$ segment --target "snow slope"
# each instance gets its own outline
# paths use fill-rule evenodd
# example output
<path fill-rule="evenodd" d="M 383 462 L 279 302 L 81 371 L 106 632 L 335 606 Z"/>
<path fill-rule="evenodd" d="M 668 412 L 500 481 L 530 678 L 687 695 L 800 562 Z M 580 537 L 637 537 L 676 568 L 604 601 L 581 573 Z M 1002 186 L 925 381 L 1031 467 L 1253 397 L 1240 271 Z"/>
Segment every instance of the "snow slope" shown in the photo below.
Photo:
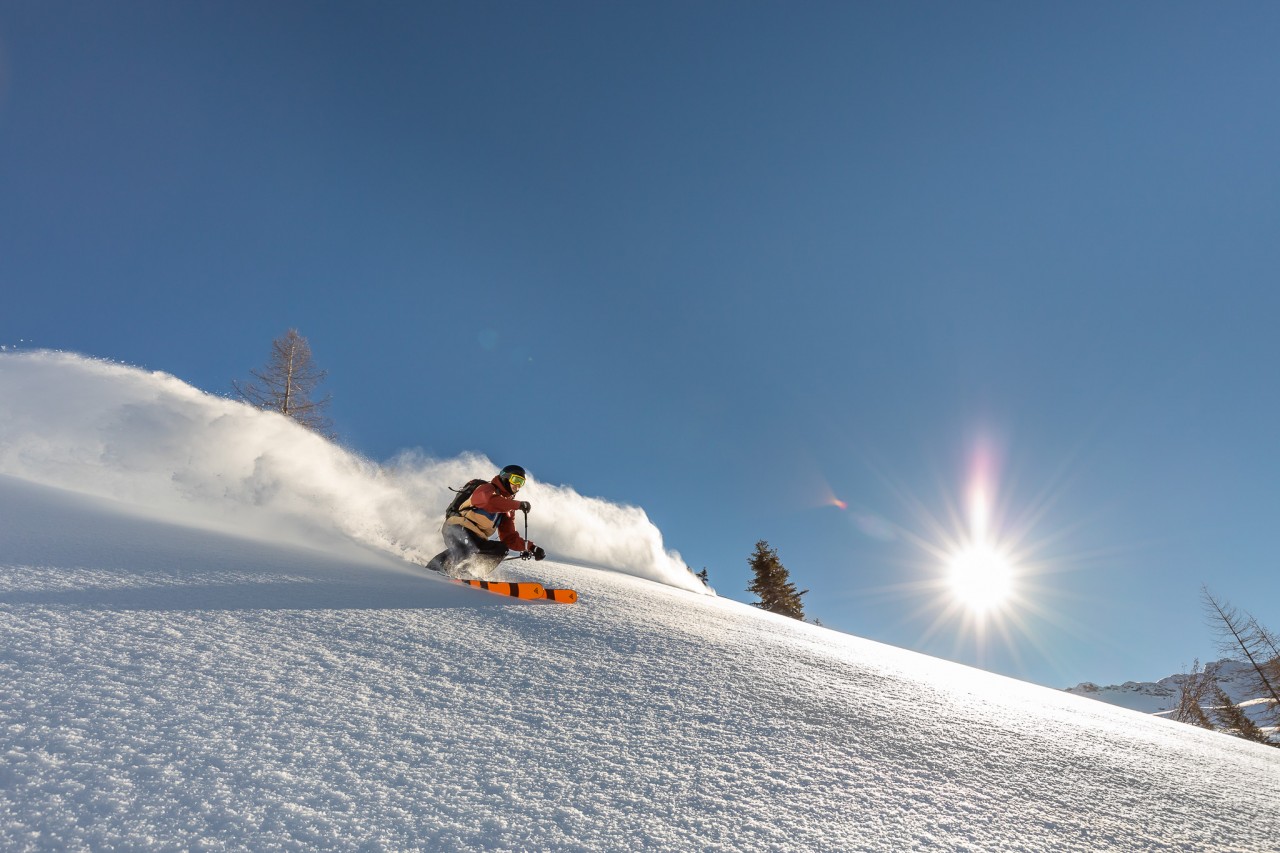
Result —
<path fill-rule="evenodd" d="M 363 534 L 332 523 L 330 508 L 283 475 L 279 490 L 300 492 L 283 516 L 272 502 L 213 501 L 170 491 L 168 470 L 142 468 L 111 497 L 103 483 L 74 490 L 76 463 L 60 466 L 36 454 L 33 439 L 15 456 L 12 412 L 37 424 L 33 403 L 5 392 L 0 417 L 0 716 L 0 849 L 385 850 L 1268 850 L 1280 831 L 1280 751 L 862 640 L 621 571 L 556 564 L 507 564 L 580 590 L 579 604 L 522 603 L 453 585 L 416 569 Z M 49 435 L 87 429 L 69 409 L 48 414 Z M 194 418 L 189 441 L 218 447 Z M 269 528 L 290 517 L 297 528 L 281 540 Z M 39 470 L 61 471 L 60 483 L 36 482 Z"/>

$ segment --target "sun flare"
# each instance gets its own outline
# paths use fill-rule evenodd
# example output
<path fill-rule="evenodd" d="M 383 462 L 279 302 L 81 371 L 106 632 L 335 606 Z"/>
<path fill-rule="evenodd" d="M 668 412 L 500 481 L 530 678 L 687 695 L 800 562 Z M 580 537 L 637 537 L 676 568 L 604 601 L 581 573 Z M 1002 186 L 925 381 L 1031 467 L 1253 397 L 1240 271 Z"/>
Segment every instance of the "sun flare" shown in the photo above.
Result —
<path fill-rule="evenodd" d="M 953 556 L 948 567 L 948 581 L 955 597 L 973 611 L 983 613 L 999 608 L 1008 598 L 1012 591 L 1013 572 L 1008 558 L 997 549 L 985 544 L 976 544 L 968 547 Z"/>
<path fill-rule="evenodd" d="M 1080 559 L 1049 551 L 1060 548 L 1067 531 L 1059 529 L 1044 534 L 1047 512 L 1061 494 L 1052 482 L 1029 501 L 1001 481 L 1001 452 L 996 442 L 981 438 L 968 455 L 968 470 L 960 488 L 951 493 L 943 486 L 937 508 L 901 483 L 888 482 L 916 517 L 916 525 L 893 525 L 885 541 L 910 543 L 921 555 L 909 563 L 910 578 L 884 588 L 886 594 L 915 599 L 916 607 L 906 618 L 922 625 L 916 648 L 933 654 L 940 636 L 951 638 L 950 658 L 983 666 L 988 656 L 1006 656 L 1019 665 L 1028 649 L 1050 660 L 1056 651 L 1046 642 L 1043 632 L 1052 629 L 1077 634 L 1076 627 L 1063 621 L 1049 600 L 1060 593 L 1045 578 L 1066 568 L 1066 560 Z"/>

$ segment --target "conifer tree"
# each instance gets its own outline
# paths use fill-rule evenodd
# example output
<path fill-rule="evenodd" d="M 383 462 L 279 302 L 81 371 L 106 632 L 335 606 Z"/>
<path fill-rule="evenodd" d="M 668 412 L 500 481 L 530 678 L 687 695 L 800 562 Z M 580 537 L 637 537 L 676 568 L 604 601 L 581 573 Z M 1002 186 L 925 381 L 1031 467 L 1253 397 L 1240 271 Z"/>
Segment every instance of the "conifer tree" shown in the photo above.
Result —
<path fill-rule="evenodd" d="M 300 335 L 296 329 L 290 329 L 282 336 L 274 340 L 267 364 L 262 371 L 250 370 L 255 380 L 243 385 L 233 380 L 233 386 L 240 399 L 260 409 L 275 411 L 328 438 L 332 438 L 331 421 L 322 413 L 331 401 L 328 395 L 318 400 L 311 399 L 317 387 L 327 377 L 327 372 L 317 368 L 312 361 L 312 353 L 306 338 Z"/>
<path fill-rule="evenodd" d="M 809 590 L 798 591 L 789 578 L 789 573 L 779 560 L 776 549 L 770 547 L 767 541 L 761 540 L 756 543 L 755 549 L 748 561 L 755 577 L 746 590 L 758 596 L 760 600 L 754 605 L 764 610 L 788 616 L 803 621 L 805 617 L 801 599 Z"/>
<path fill-rule="evenodd" d="M 1270 743 L 1269 738 L 1225 692 L 1216 682 L 1212 685 L 1211 692 L 1215 704 L 1212 710 L 1214 716 L 1224 731 L 1244 739 L 1260 743 Z"/>

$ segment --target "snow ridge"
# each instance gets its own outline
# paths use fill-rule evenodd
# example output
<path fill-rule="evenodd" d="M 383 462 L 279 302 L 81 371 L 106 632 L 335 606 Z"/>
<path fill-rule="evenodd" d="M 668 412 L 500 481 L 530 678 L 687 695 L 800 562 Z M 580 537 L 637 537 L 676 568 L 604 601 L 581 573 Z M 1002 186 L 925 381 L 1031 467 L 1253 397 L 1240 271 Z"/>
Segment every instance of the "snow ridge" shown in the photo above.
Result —
<path fill-rule="evenodd" d="M 453 495 L 447 490 L 472 478 L 491 476 L 500 467 L 476 453 L 445 461 L 406 452 L 387 465 L 378 465 L 312 434 L 284 417 L 199 391 L 173 376 L 67 353 L 38 351 L 0 354 L 0 473 L 70 490 L 118 499 L 172 521 L 306 546 L 333 547 L 333 532 L 379 550 L 425 562 L 442 548 L 439 529 L 443 510 Z M 641 509 L 582 496 L 570 488 L 541 482 L 534 478 L 524 493 L 537 509 L 530 515 L 531 537 L 554 554 L 697 592 L 709 592 L 686 568 L 678 553 L 664 549 L 661 534 Z"/>

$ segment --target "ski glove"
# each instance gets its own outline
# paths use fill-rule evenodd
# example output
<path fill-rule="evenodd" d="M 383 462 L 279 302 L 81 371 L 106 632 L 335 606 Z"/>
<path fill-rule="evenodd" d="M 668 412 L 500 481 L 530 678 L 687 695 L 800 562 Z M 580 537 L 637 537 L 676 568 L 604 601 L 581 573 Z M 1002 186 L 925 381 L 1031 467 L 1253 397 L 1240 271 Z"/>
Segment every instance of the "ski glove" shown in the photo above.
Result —
<path fill-rule="evenodd" d="M 519 504 L 519 510 L 526 514 L 531 510 L 531 504 L 527 501 L 521 501 Z"/>
<path fill-rule="evenodd" d="M 540 561 L 546 558 L 546 552 L 542 547 L 535 545 L 531 548 L 531 552 L 535 560 Z"/>

